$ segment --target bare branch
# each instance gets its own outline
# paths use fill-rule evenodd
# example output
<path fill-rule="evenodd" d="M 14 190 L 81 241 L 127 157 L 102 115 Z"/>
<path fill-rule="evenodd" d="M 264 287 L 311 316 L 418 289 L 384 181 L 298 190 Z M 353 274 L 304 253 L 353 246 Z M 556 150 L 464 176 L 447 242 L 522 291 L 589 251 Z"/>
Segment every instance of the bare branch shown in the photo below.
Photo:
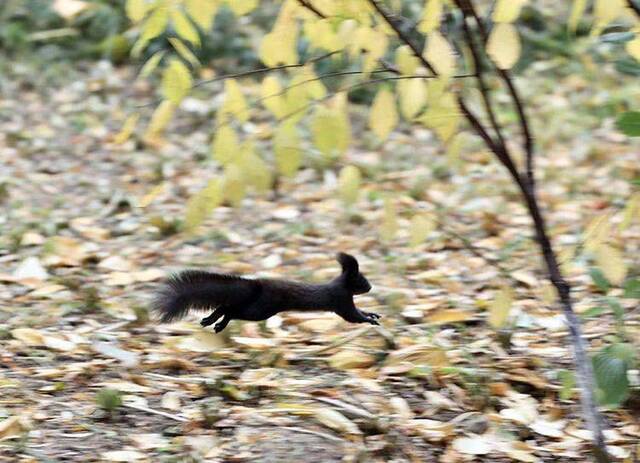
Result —
<path fill-rule="evenodd" d="M 627 0 L 627 3 L 630 9 L 635 12 L 639 19 L 640 17 L 640 6 L 637 5 L 634 1 L 635 0 Z"/>
<path fill-rule="evenodd" d="M 498 67 L 494 66 L 500 77 L 506 85 L 512 99 L 517 112 L 524 140 L 524 147 L 526 158 L 526 174 L 529 186 L 532 190 L 535 186 L 534 169 L 534 145 L 533 138 L 521 98 L 514 83 L 509 71 Z M 461 8 L 465 16 L 471 15 L 475 20 L 481 35 L 484 44 L 488 43 L 488 33 L 483 21 L 479 16 L 472 3 L 467 0 L 461 1 Z"/>
<path fill-rule="evenodd" d="M 327 17 L 312 4 L 310 0 L 297 0 L 300 5 L 314 13 L 317 16 L 323 19 Z"/>
<path fill-rule="evenodd" d="M 484 78 L 483 62 L 470 30 L 466 21 L 468 16 L 464 16 L 462 23 L 465 39 L 471 51 L 478 85 L 484 104 L 487 115 L 498 139 L 497 144 L 501 151 L 505 153 L 509 157 L 509 161 L 512 162 L 508 153 L 507 147 L 502 133 L 502 129 L 496 117 L 489 90 Z M 458 7 L 462 9 L 462 1 L 456 0 Z"/>
<path fill-rule="evenodd" d="M 378 13 L 393 30 L 401 41 L 408 46 L 409 46 L 415 56 L 434 76 L 439 76 L 435 69 L 422 54 L 421 50 L 411 40 L 409 36 L 404 33 L 395 19 L 379 5 L 378 1 L 374 0 L 369 0 L 369 2 Z"/>

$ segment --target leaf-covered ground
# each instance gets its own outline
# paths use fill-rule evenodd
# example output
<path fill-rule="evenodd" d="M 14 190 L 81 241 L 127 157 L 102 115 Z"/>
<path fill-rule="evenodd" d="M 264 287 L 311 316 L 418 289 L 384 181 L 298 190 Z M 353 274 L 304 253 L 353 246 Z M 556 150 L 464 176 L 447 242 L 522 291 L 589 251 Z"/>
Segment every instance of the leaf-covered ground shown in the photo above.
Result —
<path fill-rule="evenodd" d="M 474 137 L 469 136 L 459 156 L 446 156 L 428 130 L 408 129 L 394 135 L 384 146 L 376 146 L 356 116 L 353 125 L 357 142 L 347 157 L 367 174 L 358 204 L 347 211 L 336 197 L 335 171 L 308 168 L 280 184 L 277 195 L 246 199 L 241 208 L 217 208 L 196 236 L 172 232 L 189 196 L 205 183 L 216 167 L 206 160 L 216 88 L 202 89 L 202 99 L 187 99 L 163 146 L 149 147 L 132 140 L 119 147 L 110 142 L 126 115 L 124 108 L 150 101 L 150 89 L 132 81 L 133 71 L 99 64 L 84 70 L 63 68 L 65 76 L 48 83 L 30 67 L 17 67 L 3 80 L 0 102 L 0 190 L 0 458 L 4 461 L 302 461 L 488 461 L 587 461 L 588 436 L 581 419 L 576 393 L 563 381 L 572 359 L 566 328 L 545 282 L 527 216 L 509 179 Z M 639 99 L 638 86 L 612 74 L 562 76 L 562 69 L 530 70 L 524 90 L 537 137 L 540 195 L 548 211 L 554 241 L 562 252 L 580 244 L 586 224 L 607 211 L 617 226 L 640 171 L 637 146 L 614 130 L 608 106 Z M 381 327 L 348 324 L 334 315 L 287 313 L 263 323 L 233 321 L 220 336 L 199 327 L 197 317 L 168 326 L 148 321 L 148 304 L 153 287 L 171 271 L 191 267 L 320 282 L 337 275 L 336 251 L 355 253 L 374 290 L 356 299 L 359 307 L 382 314 Z M 637 411 L 632 403 L 606 413 L 609 450 L 618 457 L 635 458 L 640 434 Z M 579 313 L 602 305 L 602 296 L 589 276 L 590 259 L 564 253 Z M 506 286 L 516 293 L 507 329 L 497 333 L 486 322 L 496 292 Z M 640 226 L 637 222 L 610 237 L 612 243 L 623 247 L 629 275 L 639 274 L 638 249 Z M 585 320 L 584 331 L 595 351 L 617 330 L 609 311 Z M 409 247 L 408 221 L 418 209 L 441 222 L 422 245 Z M 638 301 L 620 298 L 626 312 L 626 336 L 640 345 Z M 95 395 L 106 388 L 121 391 L 123 404 L 110 413 L 100 409 Z M 398 224 L 383 221 L 383 199 L 394 192 Z M 391 242 L 380 241 L 380 227 L 391 229 L 399 228 Z M 246 129 L 267 132 L 273 127 L 266 121 Z M 310 148 L 307 166 L 319 164 Z M 500 117 L 514 120 L 507 108 Z"/>

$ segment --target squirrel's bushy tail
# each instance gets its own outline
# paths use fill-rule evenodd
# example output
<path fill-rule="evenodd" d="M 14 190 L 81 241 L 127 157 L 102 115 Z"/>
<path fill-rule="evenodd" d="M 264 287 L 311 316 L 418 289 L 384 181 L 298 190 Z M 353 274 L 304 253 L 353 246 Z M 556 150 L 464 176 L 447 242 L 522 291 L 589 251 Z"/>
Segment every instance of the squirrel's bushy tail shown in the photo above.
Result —
<path fill-rule="evenodd" d="M 253 299 L 261 287 L 257 281 L 242 278 L 238 276 L 221 274 L 194 270 L 187 270 L 171 276 L 158 290 L 152 302 L 153 310 L 159 314 L 160 321 L 164 323 L 181 319 L 191 310 L 208 310 L 222 306 L 231 306 L 241 304 Z"/>

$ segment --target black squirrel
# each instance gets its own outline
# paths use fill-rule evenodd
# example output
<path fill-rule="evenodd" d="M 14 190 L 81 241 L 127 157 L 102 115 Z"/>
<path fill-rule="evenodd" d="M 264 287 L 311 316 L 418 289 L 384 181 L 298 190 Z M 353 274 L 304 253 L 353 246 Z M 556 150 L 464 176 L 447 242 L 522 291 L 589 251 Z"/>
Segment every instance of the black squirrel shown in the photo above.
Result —
<path fill-rule="evenodd" d="M 214 273 L 196 270 L 186 270 L 172 276 L 159 289 L 153 302 L 153 309 L 160 314 L 160 322 L 170 322 L 182 318 L 191 310 L 214 310 L 211 314 L 201 320 L 202 327 L 211 325 L 223 317 L 214 327 L 216 333 L 222 331 L 232 319 L 256 321 L 265 320 L 280 312 L 290 310 L 300 310 L 304 311 L 321 310 L 333 311 L 347 321 L 354 323 L 370 323 L 378 326 L 379 314 L 361 311 L 354 305 L 353 296 L 371 291 L 371 286 L 367 279 L 360 273 L 358 261 L 350 254 L 338 253 L 337 259 L 342 268 L 342 274 L 326 284 L 311 284 L 279 279 L 249 279 L 234 275 Z"/>

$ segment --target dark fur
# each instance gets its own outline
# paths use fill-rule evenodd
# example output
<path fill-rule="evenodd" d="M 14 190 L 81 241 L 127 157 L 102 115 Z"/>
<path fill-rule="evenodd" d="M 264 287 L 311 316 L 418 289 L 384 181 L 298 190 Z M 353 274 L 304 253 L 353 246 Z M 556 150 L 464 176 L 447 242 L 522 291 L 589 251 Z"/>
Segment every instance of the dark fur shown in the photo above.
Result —
<path fill-rule="evenodd" d="M 259 321 L 266 319 L 280 312 L 288 310 L 324 310 L 333 311 L 349 322 L 378 324 L 378 314 L 360 311 L 354 306 L 353 295 L 367 293 L 372 288 L 367 280 L 360 272 L 357 260 L 351 255 L 339 253 L 337 259 L 342 267 L 342 274 L 326 284 L 310 284 L 278 279 L 247 279 L 239 276 L 192 270 L 183 271 L 169 278 L 159 289 L 153 302 L 153 309 L 159 313 L 161 322 L 170 322 L 182 318 L 191 310 L 214 310 L 211 314 L 200 321 L 203 326 L 209 326 L 222 317 L 222 320 L 215 325 L 215 332 L 223 330 L 231 319 Z"/>

